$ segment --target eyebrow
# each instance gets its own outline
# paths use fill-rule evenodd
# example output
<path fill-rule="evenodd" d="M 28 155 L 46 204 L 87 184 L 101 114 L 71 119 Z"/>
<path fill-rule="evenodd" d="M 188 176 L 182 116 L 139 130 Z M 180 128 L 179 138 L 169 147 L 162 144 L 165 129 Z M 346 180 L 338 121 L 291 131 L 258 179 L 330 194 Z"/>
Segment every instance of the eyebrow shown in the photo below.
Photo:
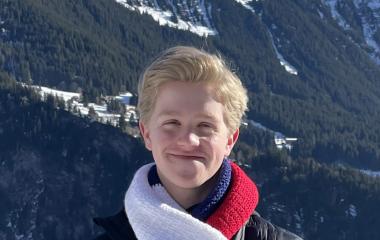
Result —
<path fill-rule="evenodd" d="M 212 115 L 206 114 L 200 114 L 196 116 L 200 116 L 198 117 L 203 118 L 207 119 L 211 121 L 217 122 L 218 121 L 216 117 Z"/>

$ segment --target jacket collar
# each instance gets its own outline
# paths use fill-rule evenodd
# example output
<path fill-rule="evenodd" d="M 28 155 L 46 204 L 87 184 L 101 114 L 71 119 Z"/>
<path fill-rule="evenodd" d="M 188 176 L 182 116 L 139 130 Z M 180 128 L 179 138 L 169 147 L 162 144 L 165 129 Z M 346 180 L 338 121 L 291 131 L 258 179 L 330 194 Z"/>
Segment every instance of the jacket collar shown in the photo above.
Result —
<path fill-rule="evenodd" d="M 121 210 L 116 214 L 112 216 L 104 218 L 94 218 L 93 220 L 97 225 L 102 227 L 110 238 L 113 240 L 121 240 L 130 239 L 128 240 L 136 239 L 134 232 L 126 216 L 124 208 Z"/>

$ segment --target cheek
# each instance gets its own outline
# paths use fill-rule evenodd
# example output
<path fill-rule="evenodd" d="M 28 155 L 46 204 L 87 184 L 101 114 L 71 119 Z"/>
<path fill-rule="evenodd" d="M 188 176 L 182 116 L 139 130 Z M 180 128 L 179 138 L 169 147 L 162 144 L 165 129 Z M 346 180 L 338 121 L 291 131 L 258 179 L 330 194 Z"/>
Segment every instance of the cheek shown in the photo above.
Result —
<path fill-rule="evenodd" d="M 161 148 L 166 145 L 171 143 L 170 142 L 175 138 L 174 135 L 164 131 L 156 131 L 151 133 L 151 139 L 150 137 L 151 143 L 151 147 L 154 148 Z"/>
<path fill-rule="evenodd" d="M 210 148 L 211 148 L 215 155 L 219 155 L 217 156 L 224 155 L 222 156 L 226 155 L 227 149 L 227 139 L 219 137 L 218 138 L 214 138 L 209 141 L 208 143 Z"/>

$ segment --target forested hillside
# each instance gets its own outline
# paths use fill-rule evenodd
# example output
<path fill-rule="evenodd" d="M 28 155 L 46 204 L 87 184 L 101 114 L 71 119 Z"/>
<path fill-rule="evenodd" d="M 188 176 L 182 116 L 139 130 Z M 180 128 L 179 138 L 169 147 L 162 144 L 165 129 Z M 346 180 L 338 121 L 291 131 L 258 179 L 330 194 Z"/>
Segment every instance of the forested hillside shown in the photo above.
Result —
<path fill-rule="evenodd" d="M 93 122 L 88 118 L 79 118 L 60 109 L 60 103 L 52 97 L 46 102 L 41 102 L 36 94 L 16 84 L 4 74 L 1 74 L 0 103 L 0 194 L 2 201 L 0 208 L 0 239 L 90 239 L 102 230 L 92 223 L 93 217 L 110 215 L 120 209 L 125 191 L 136 168 L 151 160 L 150 154 L 144 149 L 141 139 L 136 139 L 124 134 L 117 128 Z M 306 239 L 376 239 L 380 237 L 378 230 L 379 221 L 380 179 L 368 176 L 358 171 L 342 167 L 333 167 L 318 163 L 313 159 L 294 158 L 269 146 L 272 138 L 264 131 L 249 127 L 242 128 L 241 139 L 231 157 L 240 163 L 260 188 L 260 200 L 258 210 L 262 215 L 275 223 L 301 235 Z"/>
<path fill-rule="evenodd" d="M 380 169 L 380 81 L 380 70 L 362 46 L 357 26 L 355 31 L 344 30 L 336 23 L 327 6 L 320 1 L 307 2 L 303 1 L 252 1 L 250 6 L 253 12 L 237 2 L 229 0 L 209 1 L 213 24 L 219 34 L 205 38 L 186 31 L 159 25 L 148 15 L 132 11 L 113 1 L 100 0 L 94 1 L 50 1 L 36 0 L 11 1 L 1 0 L 0 17 L 1 22 L 0 47 L 0 68 L 16 79 L 24 82 L 57 87 L 62 90 L 81 91 L 86 99 L 95 101 L 100 94 L 114 94 L 124 90 L 136 91 L 137 80 L 141 71 L 157 53 L 170 46 L 181 44 L 203 47 L 212 52 L 221 52 L 243 80 L 250 91 L 250 110 L 248 117 L 274 130 L 299 138 L 295 153 L 299 156 L 313 158 L 323 162 L 344 162 L 362 168 Z M 279 53 L 297 70 L 297 75 L 288 73 L 275 55 Z"/>
<path fill-rule="evenodd" d="M 138 167 L 151 160 L 140 141 L 122 133 L 119 129 L 80 118 L 58 108 L 59 104 L 52 96 L 46 103 L 39 100 L 37 95 L 13 83 L 4 88 L 2 83 L 0 89 L 0 196 L 1 200 L 0 215 L 0 239 L 91 239 L 100 229 L 95 228 L 91 218 L 101 215 L 113 213 L 121 207 L 124 191 L 128 185 L 132 175 Z"/>

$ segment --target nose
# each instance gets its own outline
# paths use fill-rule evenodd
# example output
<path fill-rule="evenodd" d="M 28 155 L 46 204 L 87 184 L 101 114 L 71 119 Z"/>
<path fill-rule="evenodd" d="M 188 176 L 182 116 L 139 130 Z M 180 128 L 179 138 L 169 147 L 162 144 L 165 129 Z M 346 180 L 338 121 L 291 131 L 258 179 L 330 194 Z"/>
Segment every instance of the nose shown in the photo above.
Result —
<path fill-rule="evenodd" d="M 179 135 L 178 139 L 177 140 L 178 145 L 185 148 L 190 148 L 194 147 L 199 146 L 200 141 L 198 135 L 192 131 L 188 130 L 183 130 Z"/>

